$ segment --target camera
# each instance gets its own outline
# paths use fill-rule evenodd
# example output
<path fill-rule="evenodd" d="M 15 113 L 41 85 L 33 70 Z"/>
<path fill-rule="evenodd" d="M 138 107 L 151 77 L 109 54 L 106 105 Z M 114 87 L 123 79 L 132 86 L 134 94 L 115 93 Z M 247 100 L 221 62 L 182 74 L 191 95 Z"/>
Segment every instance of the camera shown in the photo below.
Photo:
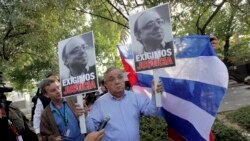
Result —
<path fill-rule="evenodd" d="M 0 108 L 1 108 L 5 109 L 6 107 L 6 101 L 1 99 L 0 100 Z"/>
<path fill-rule="evenodd" d="M 7 112 L 9 111 L 9 106 L 11 102 L 11 101 L 6 100 L 2 99 L 0 99 L 0 108 L 4 109 L 6 113 Z"/>
<path fill-rule="evenodd" d="M 0 93 L 9 92 L 10 92 L 14 89 L 10 86 L 6 85 L 3 81 L 3 74 L 0 70 Z"/>
<path fill-rule="evenodd" d="M 11 102 L 11 101 L 6 100 L 2 99 L 0 99 L 0 108 L 4 108 L 4 109 L 8 108 L 8 107 Z"/>

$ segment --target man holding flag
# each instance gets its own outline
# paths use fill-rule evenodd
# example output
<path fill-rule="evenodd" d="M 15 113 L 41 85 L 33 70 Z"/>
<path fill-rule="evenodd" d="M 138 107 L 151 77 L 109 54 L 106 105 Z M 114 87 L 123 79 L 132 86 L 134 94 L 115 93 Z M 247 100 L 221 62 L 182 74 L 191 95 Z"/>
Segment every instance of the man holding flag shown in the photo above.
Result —
<path fill-rule="evenodd" d="M 175 141 L 184 140 L 192 141 L 193 140 L 213 140 L 210 135 L 211 128 L 220 104 L 227 90 L 228 82 L 228 74 L 227 69 L 224 64 L 216 55 L 211 43 L 216 40 L 210 40 L 210 36 L 187 36 L 174 39 L 174 50 L 178 50 L 176 57 L 176 67 L 163 68 L 158 71 L 159 75 L 164 87 L 164 91 L 162 97 L 162 101 L 163 105 L 161 113 L 168 124 L 168 134 L 171 139 Z M 135 72 L 135 68 L 130 64 L 133 60 L 132 51 L 124 46 L 119 46 L 119 50 L 123 65 L 134 91 L 147 91 L 150 86 L 150 82 L 153 78 L 152 71 Z"/>
<path fill-rule="evenodd" d="M 140 141 L 139 132 L 139 119 L 141 114 L 148 115 L 156 115 L 158 111 L 156 105 L 154 96 L 151 100 L 146 97 L 131 91 L 125 91 L 125 83 L 123 74 L 121 70 L 115 67 L 110 67 L 104 74 L 104 79 L 105 85 L 108 89 L 108 93 L 99 98 L 94 104 L 92 110 L 89 114 L 87 118 L 87 127 L 90 132 L 98 130 L 101 124 L 106 117 L 110 119 L 107 124 L 105 128 L 105 134 L 102 141 Z M 156 92 L 162 93 L 163 89 L 161 81 L 157 86 Z M 154 95 L 154 87 L 152 87 L 152 94 Z"/>
<path fill-rule="evenodd" d="M 183 140 L 193 141 L 194 140 L 211 140 L 210 135 L 211 128 L 220 104 L 227 90 L 228 82 L 228 74 L 227 69 L 223 62 L 217 57 L 215 51 L 212 47 L 211 42 L 214 43 L 213 36 L 210 43 L 210 36 L 190 36 L 175 38 L 173 41 L 174 46 L 172 56 L 166 53 L 162 52 L 155 54 L 156 50 L 149 54 L 144 50 L 144 56 L 135 54 L 135 51 L 139 50 L 141 43 L 145 48 L 145 43 L 148 43 L 152 39 L 159 39 L 157 45 L 162 44 L 163 41 L 170 41 L 170 37 L 162 41 L 162 24 L 161 17 L 165 17 L 170 23 L 170 17 L 168 4 L 164 4 L 133 15 L 129 16 L 130 29 L 141 29 L 132 31 L 135 36 L 131 33 L 132 40 L 132 44 L 129 49 L 125 46 L 119 46 L 119 50 L 123 65 L 133 89 L 136 92 L 144 92 L 146 96 L 149 90 L 153 76 L 153 69 L 158 69 L 156 74 L 162 82 L 164 89 L 161 99 L 162 99 L 162 104 L 161 113 L 168 125 L 169 134 L 169 138 L 176 141 Z M 166 62 L 171 62 L 167 65 L 159 65 L 159 67 L 155 67 L 155 64 L 161 64 L 154 60 L 150 65 L 143 62 L 148 61 L 154 57 L 167 58 L 171 57 L 175 58 L 175 62 L 173 63 L 168 59 L 158 61 L 162 64 Z M 171 25 L 166 26 L 164 30 L 165 35 L 172 35 Z M 156 37 L 142 41 L 142 37 Z M 157 53 L 158 52 L 164 49 L 156 46 Z M 156 11 L 160 16 L 152 13 L 152 12 Z M 139 69 L 143 67 L 146 69 Z M 137 25 L 139 22 L 141 25 Z M 138 40 L 140 43 L 138 46 Z"/>

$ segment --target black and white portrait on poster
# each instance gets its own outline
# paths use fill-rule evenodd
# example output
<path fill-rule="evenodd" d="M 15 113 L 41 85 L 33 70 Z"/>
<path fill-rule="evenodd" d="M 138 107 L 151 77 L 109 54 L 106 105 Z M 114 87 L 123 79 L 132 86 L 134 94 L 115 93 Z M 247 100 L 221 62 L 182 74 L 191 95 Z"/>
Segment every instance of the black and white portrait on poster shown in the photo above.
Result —
<path fill-rule="evenodd" d="M 98 89 L 97 81 L 96 64 L 96 57 L 95 52 L 94 41 L 93 32 L 89 32 L 84 34 L 72 37 L 59 42 L 58 44 L 59 58 L 59 62 L 60 76 L 62 92 L 62 96 L 68 96 L 83 93 L 94 91 Z"/>
<path fill-rule="evenodd" d="M 136 71 L 148 70 L 166 67 L 173 66 L 175 65 L 175 61 L 174 54 L 172 29 L 170 19 L 169 7 L 168 4 L 163 4 L 165 5 L 158 6 L 144 11 L 130 16 L 129 19 L 129 25 L 131 30 L 132 44 L 132 48 L 134 56 L 135 66 Z"/>

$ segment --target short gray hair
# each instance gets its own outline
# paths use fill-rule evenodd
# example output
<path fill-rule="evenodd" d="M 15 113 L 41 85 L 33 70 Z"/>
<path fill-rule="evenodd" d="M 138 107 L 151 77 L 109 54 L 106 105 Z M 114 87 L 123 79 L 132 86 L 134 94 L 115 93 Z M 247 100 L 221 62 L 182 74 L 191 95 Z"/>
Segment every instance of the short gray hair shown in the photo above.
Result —
<path fill-rule="evenodd" d="M 50 85 L 51 84 L 56 82 L 56 80 L 51 79 L 47 78 L 43 80 L 42 80 L 39 85 L 39 89 L 40 89 L 42 94 L 45 94 L 46 92 L 45 87 Z"/>
<path fill-rule="evenodd" d="M 103 78 L 104 82 L 108 80 L 105 80 L 105 75 L 110 72 L 117 69 L 119 70 L 121 69 L 115 66 L 112 66 L 108 68 L 104 73 L 104 77 Z"/>

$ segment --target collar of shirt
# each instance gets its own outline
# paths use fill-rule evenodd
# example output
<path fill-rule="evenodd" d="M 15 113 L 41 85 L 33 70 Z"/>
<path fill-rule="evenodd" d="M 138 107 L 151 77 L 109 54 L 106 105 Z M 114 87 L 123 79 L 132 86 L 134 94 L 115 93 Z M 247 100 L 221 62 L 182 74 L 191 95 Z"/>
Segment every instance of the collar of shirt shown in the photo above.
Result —
<path fill-rule="evenodd" d="M 56 110 L 52 103 L 52 100 L 50 103 L 51 112 L 52 110 L 53 112 L 57 110 L 57 108 Z M 65 102 L 66 105 L 66 101 L 65 98 L 62 98 L 62 106 Z"/>
<path fill-rule="evenodd" d="M 124 99 L 126 95 L 125 90 L 124 93 L 122 97 L 120 98 L 122 99 L 118 99 L 115 97 L 109 92 L 107 93 L 112 100 L 118 101 Z"/>

